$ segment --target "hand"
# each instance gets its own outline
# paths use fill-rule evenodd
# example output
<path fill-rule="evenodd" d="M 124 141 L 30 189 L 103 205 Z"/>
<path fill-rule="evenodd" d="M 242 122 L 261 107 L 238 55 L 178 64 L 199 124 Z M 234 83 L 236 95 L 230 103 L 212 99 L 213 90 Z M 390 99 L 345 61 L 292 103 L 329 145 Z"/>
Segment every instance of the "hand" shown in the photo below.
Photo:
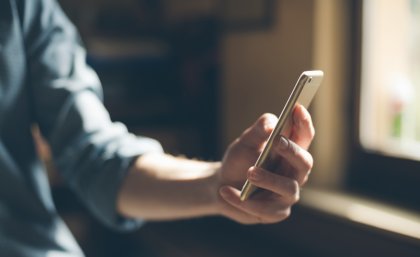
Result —
<path fill-rule="evenodd" d="M 272 114 L 264 114 L 259 119 L 228 147 L 223 159 L 219 177 L 222 185 L 219 191 L 221 198 L 221 211 L 223 215 L 239 222 L 247 224 L 260 223 L 272 223 L 282 221 L 290 215 L 291 206 L 297 202 L 299 198 L 300 187 L 306 182 L 313 165 L 312 155 L 306 150 L 311 143 L 315 133 L 310 115 L 304 107 L 297 105 L 293 112 L 293 123 L 288 131 L 274 143 L 274 150 L 276 163 L 268 170 L 252 167 L 255 163 L 277 121 L 277 117 Z M 240 201 L 240 189 L 247 178 L 255 185 L 265 190 L 244 201 Z"/>

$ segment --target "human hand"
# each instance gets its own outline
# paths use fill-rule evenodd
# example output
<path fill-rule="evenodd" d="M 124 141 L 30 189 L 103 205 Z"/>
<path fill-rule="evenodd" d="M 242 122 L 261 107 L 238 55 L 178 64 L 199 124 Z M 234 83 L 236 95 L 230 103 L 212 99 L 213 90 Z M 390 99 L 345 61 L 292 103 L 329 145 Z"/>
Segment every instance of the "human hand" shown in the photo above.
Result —
<path fill-rule="evenodd" d="M 312 155 L 306 150 L 311 143 L 314 136 L 314 129 L 310 115 L 304 107 L 297 105 L 293 112 L 293 124 L 274 144 L 274 158 L 276 162 L 267 170 L 262 168 L 252 167 L 255 163 L 277 121 L 277 117 L 272 114 L 264 114 L 249 128 L 244 131 L 228 148 L 223 159 L 219 175 L 221 186 L 219 191 L 220 195 L 221 211 L 223 215 L 241 223 L 249 224 L 258 223 L 272 223 L 282 221 L 290 215 L 291 206 L 298 201 L 301 186 L 306 182 L 313 165 Z M 247 178 L 256 186 L 265 189 L 244 202 L 240 200 L 240 189 Z"/>

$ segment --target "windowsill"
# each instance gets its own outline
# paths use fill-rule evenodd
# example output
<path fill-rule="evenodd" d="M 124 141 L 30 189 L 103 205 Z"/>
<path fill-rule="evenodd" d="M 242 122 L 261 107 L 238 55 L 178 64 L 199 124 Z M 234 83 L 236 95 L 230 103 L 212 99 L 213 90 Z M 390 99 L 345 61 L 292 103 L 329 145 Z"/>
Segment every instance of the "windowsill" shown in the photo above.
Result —
<path fill-rule="evenodd" d="M 305 187 L 302 193 L 302 199 L 293 211 L 291 217 L 283 222 L 267 225 L 244 226 L 224 218 L 214 217 L 164 222 L 149 222 L 143 228 L 133 235 L 131 242 L 134 242 L 133 250 L 141 246 L 139 250 L 148 253 L 139 255 L 146 255 L 180 257 L 190 256 L 247 257 L 263 256 L 268 257 L 288 256 L 301 257 L 349 257 L 370 256 L 393 257 L 397 256 L 412 257 L 417 257 L 420 250 L 419 230 L 420 222 L 420 216 L 400 209 L 346 194 Z"/>
<path fill-rule="evenodd" d="M 299 204 L 304 207 L 315 210 L 319 212 L 339 218 L 349 222 L 366 226 L 373 229 L 409 240 L 420 241 L 420 214 L 376 201 L 347 193 L 338 191 L 330 191 L 307 187 L 302 192 L 302 198 Z"/>

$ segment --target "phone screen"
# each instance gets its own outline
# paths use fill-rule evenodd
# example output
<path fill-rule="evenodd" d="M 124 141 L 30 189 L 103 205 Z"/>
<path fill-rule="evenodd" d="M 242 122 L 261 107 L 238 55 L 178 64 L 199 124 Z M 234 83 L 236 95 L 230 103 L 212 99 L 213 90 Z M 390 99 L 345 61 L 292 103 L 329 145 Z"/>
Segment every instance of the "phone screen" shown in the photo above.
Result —
<path fill-rule="evenodd" d="M 309 106 L 321 83 L 323 78 L 323 72 L 319 70 L 315 70 L 311 71 L 304 71 L 299 77 L 279 117 L 278 121 L 268 140 L 255 165 L 257 167 L 261 167 L 268 170 L 272 170 L 274 165 L 279 161 L 270 155 L 272 146 L 275 141 L 288 126 L 291 126 L 291 114 L 296 104 L 298 103 L 302 105 L 306 108 Z M 247 180 L 244 185 L 241 192 L 241 200 L 243 201 L 250 197 L 258 188 L 253 185 Z"/>

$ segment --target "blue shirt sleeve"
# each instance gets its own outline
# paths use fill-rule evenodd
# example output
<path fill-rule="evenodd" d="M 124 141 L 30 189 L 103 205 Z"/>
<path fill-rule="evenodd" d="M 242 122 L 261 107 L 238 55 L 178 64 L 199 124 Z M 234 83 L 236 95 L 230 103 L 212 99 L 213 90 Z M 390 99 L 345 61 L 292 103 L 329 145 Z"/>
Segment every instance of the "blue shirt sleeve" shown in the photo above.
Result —
<path fill-rule="evenodd" d="M 160 144 L 154 140 L 147 138 L 135 136 L 129 133 L 124 125 L 119 123 L 113 123 L 102 103 L 102 94 L 100 82 L 94 71 L 85 64 L 85 50 L 81 45 L 77 31 L 54 0 L 35 0 L 26 2 L 22 9 L 24 13 L 22 23 L 26 45 L 28 64 L 29 83 L 34 109 L 34 115 L 43 135 L 51 146 L 54 160 L 58 170 L 66 182 L 77 194 L 92 212 L 107 225 L 119 229 L 128 229 L 138 226 L 140 221 L 121 217 L 116 211 L 116 198 L 121 184 L 133 160 L 144 153 L 154 151 L 162 151 Z"/>

